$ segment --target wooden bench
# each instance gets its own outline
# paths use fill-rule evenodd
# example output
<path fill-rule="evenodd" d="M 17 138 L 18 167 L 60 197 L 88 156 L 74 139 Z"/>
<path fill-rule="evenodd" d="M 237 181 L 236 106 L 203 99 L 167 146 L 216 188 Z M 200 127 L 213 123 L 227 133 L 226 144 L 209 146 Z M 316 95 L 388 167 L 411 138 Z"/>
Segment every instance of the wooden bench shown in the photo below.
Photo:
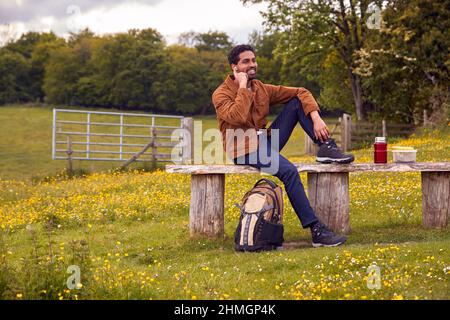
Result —
<path fill-rule="evenodd" d="M 299 172 L 307 172 L 308 197 L 317 216 L 333 230 L 340 233 L 346 233 L 350 232 L 349 215 L 349 172 L 421 172 L 422 190 L 422 222 L 424 227 L 441 228 L 446 227 L 450 214 L 450 162 L 435 162 L 433 163 L 412 163 L 408 164 L 390 163 L 386 164 L 356 163 L 343 165 L 331 164 L 295 164 Z M 212 237 L 220 237 L 224 235 L 224 208 L 225 174 L 256 174 L 261 172 L 249 166 L 227 165 L 166 165 L 166 172 L 175 173 L 191 174 L 190 227 L 191 236 L 200 234 Z M 247 190 L 242 190 L 243 194 Z"/>

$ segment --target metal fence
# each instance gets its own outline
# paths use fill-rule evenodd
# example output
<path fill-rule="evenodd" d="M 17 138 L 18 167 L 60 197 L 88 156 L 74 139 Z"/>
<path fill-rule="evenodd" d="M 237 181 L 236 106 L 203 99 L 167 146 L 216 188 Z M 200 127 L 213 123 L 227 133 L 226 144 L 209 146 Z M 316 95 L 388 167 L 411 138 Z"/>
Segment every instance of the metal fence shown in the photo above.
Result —
<path fill-rule="evenodd" d="M 172 132 L 177 129 L 192 129 L 192 118 L 187 118 L 180 116 L 175 116 L 148 114 L 111 112 L 90 111 L 59 109 L 53 109 L 52 160 L 59 160 L 119 161 L 136 161 L 143 162 L 180 161 L 191 158 L 190 148 L 179 147 L 181 141 L 187 137 L 180 133 L 177 139 L 173 139 Z M 173 154 L 179 155 L 179 159 L 173 159 Z M 177 153 L 173 152 L 173 148 L 177 148 Z"/>

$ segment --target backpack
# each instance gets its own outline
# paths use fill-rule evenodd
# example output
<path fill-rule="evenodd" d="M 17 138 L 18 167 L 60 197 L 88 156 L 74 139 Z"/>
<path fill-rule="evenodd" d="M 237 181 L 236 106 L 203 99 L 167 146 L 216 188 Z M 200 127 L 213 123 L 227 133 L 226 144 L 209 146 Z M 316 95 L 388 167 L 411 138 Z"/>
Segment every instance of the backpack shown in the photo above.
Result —
<path fill-rule="evenodd" d="M 283 201 L 282 188 L 272 181 L 267 179 L 260 179 L 255 184 L 252 189 L 245 194 L 240 205 L 236 204 L 240 211 L 240 216 L 239 221 L 234 238 L 236 251 L 260 251 L 273 250 L 282 246 L 284 229 L 282 222 L 283 210 Z"/>

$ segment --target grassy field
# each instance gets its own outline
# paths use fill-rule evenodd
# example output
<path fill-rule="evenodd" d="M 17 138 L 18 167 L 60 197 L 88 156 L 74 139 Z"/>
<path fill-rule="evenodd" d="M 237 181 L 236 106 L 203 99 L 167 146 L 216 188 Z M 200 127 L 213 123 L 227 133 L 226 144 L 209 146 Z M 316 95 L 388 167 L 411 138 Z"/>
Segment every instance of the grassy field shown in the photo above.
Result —
<path fill-rule="evenodd" d="M 350 221 L 352 229 L 347 245 L 335 248 L 311 248 L 310 232 L 302 229 L 286 197 L 285 224 L 285 238 L 288 245 L 285 250 L 255 254 L 238 254 L 234 252 L 232 237 L 239 213 L 233 205 L 254 182 L 259 175 L 228 175 L 226 181 L 225 208 L 225 240 L 190 239 L 188 228 L 190 176 L 165 173 L 161 171 L 99 172 L 113 167 L 106 163 L 82 164 L 76 166 L 96 173 L 71 179 L 56 175 L 64 169 L 66 163 L 51 160 L 51 109 L 0 107 L 0 115 L 2 140 L 0 146 L 0 297 L 4 299 L 450 299 L 450 229 L 432 230 L 421 228 L 421 196 L 420 173 L 387 174 L 355 173 L 350 175 Z M 423 132 L 406 139 L 395 139 L 388 142 L 418 148 L 418 161 L 448 161 L 450 157 L 449 137 L 450 131 Z M 296 128 L 295 137 L 283 152 L 294 162 L 313 162 L 313 157 L 302 156 L 303 134 Z M 67 289 L 68 265 L 80 265 L 82 286 L 78 289 Z M 380 267 L 381 289 L 369 289 L 367 269 L 372 265 Z M 356 162 L 372 162 L 372 149 L 355 150 Z M 214 127 L 216 119 L 211 117 L 204 120 L 204 128 Z M 300 174 L 305 186 L 306 175 Z"/>

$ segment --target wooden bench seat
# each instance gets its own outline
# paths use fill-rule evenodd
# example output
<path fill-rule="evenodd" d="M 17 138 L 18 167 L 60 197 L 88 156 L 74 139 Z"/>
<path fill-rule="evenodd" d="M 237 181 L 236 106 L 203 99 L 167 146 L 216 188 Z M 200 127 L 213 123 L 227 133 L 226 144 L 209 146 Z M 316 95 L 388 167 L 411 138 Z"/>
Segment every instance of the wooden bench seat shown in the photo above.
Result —
<path fill-rule="evenodd" d="M 421 172 L 423 227 L 442 228 L 446 226 L 450 215 L 450 162 L 401 163 L 376 164 L 371 163 L 333 164 L 295 164 L 299 172 L 307 172 L 308 198 L 317 216 L 335 232 L 346 233 L 350 232 L 349 215 L 349 172 Z M 224 210 L 225 174 L 257 174 L 261 171 L 249 166 L 233 165 L 166 165 L 166 172 L 175 173 L 191 174 L 190 227 L 191 237 L 198 234 L 213 237 L 221 237 L 224 233 Z M 243 194 L 247 190 L 241 190 Z"/>

